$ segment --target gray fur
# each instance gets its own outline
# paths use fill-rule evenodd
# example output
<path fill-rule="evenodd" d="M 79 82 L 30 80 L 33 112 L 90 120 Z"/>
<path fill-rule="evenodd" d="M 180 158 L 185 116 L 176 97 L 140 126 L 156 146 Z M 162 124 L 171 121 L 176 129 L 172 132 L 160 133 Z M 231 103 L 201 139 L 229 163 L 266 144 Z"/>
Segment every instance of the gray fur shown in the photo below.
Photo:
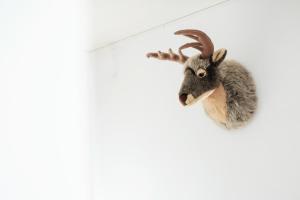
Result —
<path fill-rule="evenodd" d="M 257 104 L 256 89 L 254 82 L 250 74 L 247 69 L 245 69 L 242 65 L 235 61 L 231 60 L 223 61 L 218 68 L 220 82 L 222 83 L 226 92 L 227 115 L 227 119 L 226 128 L 237 128 L 244 125 L 253 115 L 256 109 Z"/>
<path fill-rule="evenodd" d="M 218 61 L 212 61 L 212 58 L 208 59 L 203 59 L 198 55 L 189 58 L 185 63 L 185 77 L 180 90 L 179 95 L 186 94 L 192 94 L 195 99 L 206 92 L 216 88 L 221 84 L 223 85 L 226 95 L 226 103 L 227 107 L 226 124 L 221 124 L 228 128 L 237 128 L 244 125 L 253 115 L 255 111 L 257 102 L 256 90 L 254 82 L 250 74 L 242 65 L 235 61 L 231 60 L 222 61 L 226 55 L 226 51 Z M 207 75 L 203 78 L 198 77 L 196 72 L 201 68 L 207 70 Z"/>

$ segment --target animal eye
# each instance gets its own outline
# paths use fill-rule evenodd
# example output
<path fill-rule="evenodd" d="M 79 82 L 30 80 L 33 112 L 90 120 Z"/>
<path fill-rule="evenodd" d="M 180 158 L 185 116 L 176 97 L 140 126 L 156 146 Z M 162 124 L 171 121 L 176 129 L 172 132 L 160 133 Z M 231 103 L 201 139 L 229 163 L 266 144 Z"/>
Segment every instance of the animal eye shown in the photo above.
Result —
<path fill-rule="evenodd" d="M 206 70 L 205 70 L 201 68 L 197 71 L 197 76 L 201 78 L 205 77 L 207 73 Z"/>
<path fill-rule="evenodd" d="M 188 66 L 185 70 L 185 72 L 190 72 L 195 75 L 195 74 L 194 70 L 189 67 Z"/>

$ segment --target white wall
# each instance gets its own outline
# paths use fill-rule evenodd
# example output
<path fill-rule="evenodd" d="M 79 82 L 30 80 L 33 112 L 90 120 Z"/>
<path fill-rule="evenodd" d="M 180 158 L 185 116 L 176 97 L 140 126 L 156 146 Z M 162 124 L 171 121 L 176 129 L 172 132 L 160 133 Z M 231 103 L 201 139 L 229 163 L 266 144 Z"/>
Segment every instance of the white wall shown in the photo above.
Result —
<path fill-rule="evenodd" d="M 184 16 L 202 9 L 204 9 L 213 5 L 221 3 L 228 0 L 188 0 L 182 1 L 166 0 L 160 1 L 162 0 L 94 0 L 92 10 L 93 12 L 92 17 L 93 21 L 92 42 L 92 48 L 97 48 L 105 46 L 130 36 L 150 29 L 158 25 L 167 23 L 167 22 Z M 164 13 L 162 14 L 153 14 L 155 13 Z"/>
<path fill-rule="evenodd" d="M 87 23 L 88 17 L 86 3 L 80 0 L 62 0 L 58 1 L 46 0 L 0 0 L 0 140 L 0 200 L 64 200 L 68 199 L 77 200 L 90 199 L 90 173 L 88 105 L 88 88 L 87 53 L 85 49 L 87 45 Z"/>
<path fill-rule="evenodd" d="M 295 0 L 283 1 L 260 1 L 232 0 L 225 3 L 173 23 L 125 40 L 114 45 L 94 52 L 94 79 L 96 86 L 94 93 L 96 99 L 94 113 L 95 118 L 92 137 L 93 145 L 93 199 L 115 200 L 120 199 L 141 200 L 154 199 L 163 200 L 167 199 L 178 200 L 186 199 L 193 200 L 199 199 L 212 200 L 280 200 L 284 199 L 295 200 L 300 198 L 300 151 L 299 100 L 300 70 L 298 62 L 300 42 L 299 38 L 300 2 Z M 174 63 L 162 62 L 146 59 L 145 52 L 156 50 L 166 50 L 170 47 L 177 48 L 189 39 L 171 35 L 174 31 L 185 28 L 195 28 L 205 30 L 214 41 L 216 48 L 224 47 L 228 49 L 228 58 L 234 58 L 246 65 L 256 79 L 259 101 L 258 111 L 253 121 L 246 127 L 236 131 L 229 132 L 218 127 L 205 115 L 200 103 L 190 107 L 182 107 L 178 100 L 178 91 L 183 77 L 181 66 Z"/>

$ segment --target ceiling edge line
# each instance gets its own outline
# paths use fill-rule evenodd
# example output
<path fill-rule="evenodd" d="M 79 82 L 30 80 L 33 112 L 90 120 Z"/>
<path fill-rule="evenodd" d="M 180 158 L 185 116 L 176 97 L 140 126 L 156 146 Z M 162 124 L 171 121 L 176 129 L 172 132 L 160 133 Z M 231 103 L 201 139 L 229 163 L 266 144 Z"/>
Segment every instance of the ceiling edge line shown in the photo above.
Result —
<path fill-rule="evenodd" d="M 173 19 L 161 24 L 157 25 L 154 26 L 144 30 L 130 35 L 122 38 L 118 40 L 111 42 L 102 46 L 96 47 L 89 50 L 87 51 L 90 53 L 103 49 L 118 43 L 123 41 L 137 36 L 150 31 L 160 28 L 166 25 L 170 24 L 188 17 L 199 13 L 205 11 L 209 9 L 220 5 L 230 1 L 231 0 L 222 0 L 218 2 L 208 6 L 192 12 L 183 16 Z"/>

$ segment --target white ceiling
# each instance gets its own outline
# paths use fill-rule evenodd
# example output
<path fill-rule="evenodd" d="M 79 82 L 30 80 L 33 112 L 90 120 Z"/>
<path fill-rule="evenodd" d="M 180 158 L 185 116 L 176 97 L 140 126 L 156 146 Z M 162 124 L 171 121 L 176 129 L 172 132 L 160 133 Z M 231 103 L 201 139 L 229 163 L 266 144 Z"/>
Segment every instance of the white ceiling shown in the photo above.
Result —
<path fill-rule="evenodd" d="M 226 0 L 184 0 L 179 1 L 169 0 L 95 0 L 93 6 L 93 34 L 92 49 L 99 48 L 120 40 L 132 35 L 142 32 L 154 27 L 168 22 L 192 13 L 219 3 Z"/>

